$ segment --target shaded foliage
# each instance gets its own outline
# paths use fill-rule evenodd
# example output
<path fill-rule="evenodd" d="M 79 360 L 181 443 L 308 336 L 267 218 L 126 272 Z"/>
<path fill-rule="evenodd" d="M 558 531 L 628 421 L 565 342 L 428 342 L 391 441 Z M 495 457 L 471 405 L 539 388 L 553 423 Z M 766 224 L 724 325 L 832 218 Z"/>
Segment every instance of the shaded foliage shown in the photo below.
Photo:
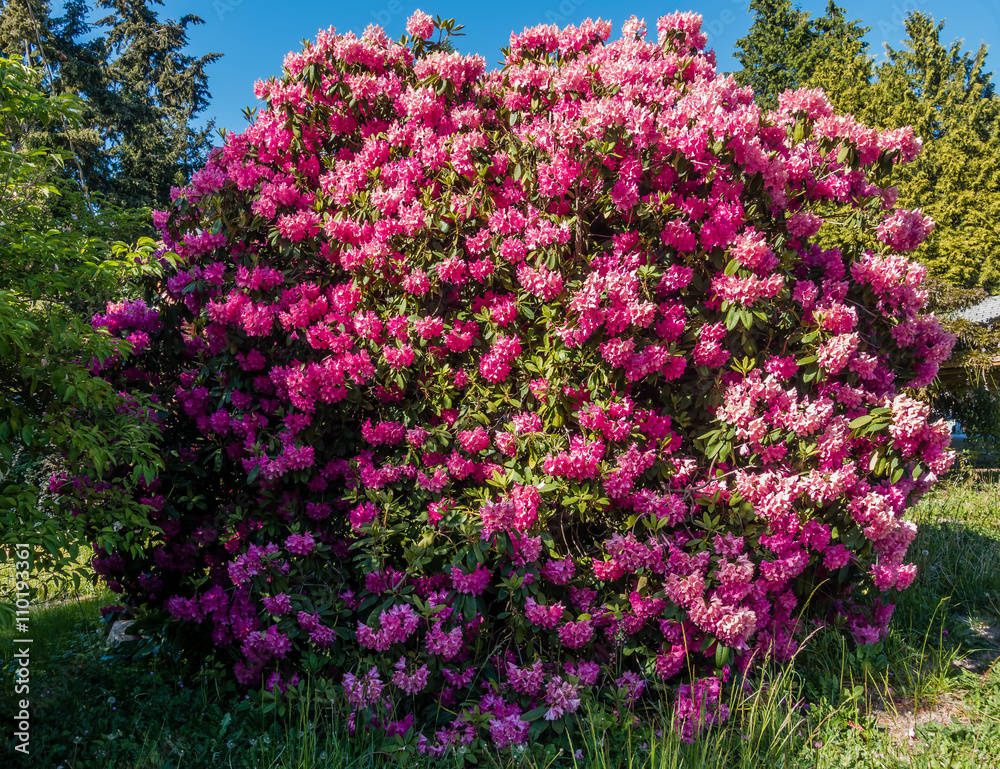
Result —
<path fill-rule="evenodd" d="M 34 126 L 28 139 L 37 146 L 66 146 L 77 155 L 86 189 L 116 205 L 136 208 L 167 204 L 171 187 L 180 186 L 203 161 L 211 143 L 212 124 L 197 129 L 194 122 L 210 103 L 206 69 L 220 54 L 190 55 L 185 52 L 189 27 L 202 23 L 199 17 L 189 14 L 177 20 L 159 20 L 155 7 L 160 0 L 99 0 L 96 11 L 107 13 L 92 23 L 91 10 L 85 0 L 68 0 L 60 16 L 52 16 L 46 1 L 4 2 L 0 14 L 0 52 L 27 57 L 28 62 L 46 69 L 46 88 L 57 94 L 75 94 L 83 100 L 83 119 L 72 127 L 57 124 L 44 131 Z"/>

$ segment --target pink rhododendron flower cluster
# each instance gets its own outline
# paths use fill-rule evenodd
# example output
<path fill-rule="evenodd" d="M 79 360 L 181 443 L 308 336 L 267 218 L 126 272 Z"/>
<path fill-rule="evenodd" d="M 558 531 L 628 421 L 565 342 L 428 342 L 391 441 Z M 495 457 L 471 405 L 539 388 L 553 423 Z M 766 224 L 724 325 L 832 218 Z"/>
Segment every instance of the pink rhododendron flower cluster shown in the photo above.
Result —
<path fill-rule="evenodd" d="M 897 252 L 913 249 L 933 226 L 920 212 L 892 210 L 889 173 L 920 151 L 912 131 L 877 132 L 834 112 L 820 91 L 787 92 L 774 112 L 762 112 L 751 91 L 718 74 L 697 14 L 672 14 L 657 21 L 657 42 L 644 39 L 645 22 L 632 18 L 618 40 L 604 20 L 570 27 L 540 26 L 514 35 L 500 71 L 431 41 L 440 22 L 418 11 L 401 43 L 372 26 L 360 36 L 326 31 L 256 91 L 268 105 L 242 134 L 231 134 L 158 221 L 166 248 L 179 255 L 141 301 L 111 305 L 93 324 L 130 343 L 103 370 L 122 389 L 152 394 L 164 444 L 162 473 L 127 485 L 148 512 L 149 537 L 98 546 L 93 565 L 115 591 L 167 612 L 189 637 L 214 643 L 242 682 L 286 689 L 310 659 L 343 690 L 352 729 L 380 729 L 433 756 L 490 742 L 503 749 L 549 733 L 583 708 L 636 708 L 668 691 L 684 738 L 728 717 L 723 689 L 730 667 L 790 658 L 809 629 L 801 610 L 843 616 L 859 643 L 883 637 L 895 594 L 914 579 L 905 554 L 915 532 L 905 510 L 951 465 L 947 430 L 909 390 L 930 383 L 954 342 L 924 310 L 924 270 Z M 861 227 L 849 244 L 826 248 L 815 236 L 851 206 Z M 111 484 L 64 480 L 59 492 L 77 498 L 82 514 L 115 493 Z"/>

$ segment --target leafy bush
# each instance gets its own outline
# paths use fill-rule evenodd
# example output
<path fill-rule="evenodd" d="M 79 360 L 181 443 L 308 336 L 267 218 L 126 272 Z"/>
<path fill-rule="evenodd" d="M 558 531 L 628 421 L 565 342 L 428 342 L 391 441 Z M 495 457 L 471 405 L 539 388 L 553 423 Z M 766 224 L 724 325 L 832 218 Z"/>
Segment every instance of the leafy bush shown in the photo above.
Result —
<path fill-rule="evenodd" d="M 96 198 L 87 198 L 62 172 L 74 163 L 68 152 L 30 145 L 25 137 L 34 129 L 63 130 L 79 122 L 80 101 L 74 97 L 46 94 L 40 87 L 41 74 L 15 60 L 0 57 L 0 161 L 4 170 L 0 185 L 0 408 L 0 563 L 6 561 L 8 549 L 20 543 L 31 546 L 35 574 L 50 569 L 59 579 L 78 581 L 91 572 L 77 560 L 87 540 L 76 520 L 61 516 L 47 487 L 48 477 L 68 459 L 96 478 L 111 465 L 156 463 L 155 448 L 149 441 L 149 425 L 130 416 L 135 399 L 123 397 L 107 380 L 94 374 L 87 362 L 125 353 L 125 347 L 90 325 L 91 314 L 119 291 L 134 266 L 114 260 L 110 237 L 135 230 L 142 212 L 124 212 Z M 0 621 L 9 621 L 17 583 L 5 580 L 0 595 Z M 119 517 L 131 511 L 143 519 L 139 506 L 126 498 L 116 510 Z"/>
<path fill-rule="evenodd" d="M 344 688 L 353 728 L 381 728 L 412 749 L 437 754 L 490 740 L 500 748 L 561 730 L 585 700 L 623 716 L 651 691 L 674 692 L 675 719 L 685 738 L 728 715 L 718 696 L 729 676 L 768 656 L 787 661 L 801 639 L 804 604 L 837 618 L 862 642 L 882 638 L 895 594 L 915 576 L 903 558 L 915 531 L 903 512 L 951 464 L 947 429 L 906 391 L 929 383 L 954 342 L 922 308 L 924 270 L 897 253 L 916 247 L 933 225 L 917 211 L 894 210 L 890 173 L 921 148 L 909 129 L 880 133 L 833 112 L 819 91 L 786 92 L 775 112 L 761 113 L 750 91 L 717 74 L 696 14 L 664 16 L 653 44 L 634 17 L 614 43 L 609 23 L 534 28 L 512 37 L 502 71 L 448 50 L 453 24 L 416 13 L 399 44 L 372 27 L 360 38 L 323 32 L 305 51 L 287 56 L 283 77 L 256 86 L 268 106 L 242 135 L 231 136 L 157 222 L 182 265 L 143 302 L 115 305 L 94 321 L 132 344 L 137 362 L 105 369 L 128 388 L 157 398 L 166 467 L 142 493 L 153 537 L 139 558 L 104 536 L 94 567 L 132 601 L 165 611 L 181 643 L 227 654 L 239 681 L 284 693 L 306 672 Z M 823 250 L 811 241 L 824 223 L 859 231 L 851 246 Z M 85 516 L 102 502 L 100 489 L 65 485 Z"/>

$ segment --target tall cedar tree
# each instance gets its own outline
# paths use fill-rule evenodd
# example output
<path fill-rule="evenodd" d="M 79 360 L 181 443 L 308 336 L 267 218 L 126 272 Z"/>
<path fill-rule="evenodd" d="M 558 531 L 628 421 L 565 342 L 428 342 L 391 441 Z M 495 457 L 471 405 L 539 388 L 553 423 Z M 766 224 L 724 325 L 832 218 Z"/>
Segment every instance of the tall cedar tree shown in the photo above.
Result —
<path fill-rule="evenodd" d="M 844 15 L 844 10 L 830 0 L 824 15 L 814 20 L 810 19 L 810 14 L 792 5 L 791 0 L 751 0 L 750 9 L 755 15 L 754 23 L 746 36 L 737 41 L 735 58 L 742 66 L 742 70 L 735 73 L 736 80 L 742 85 L 753 87 L 760 106 L 771 109 L 777 106 L 778 96 L 787 89 L 794 89 L 806 84 L 815 70 L 828 58 L 830 51 L 846 45 L 857 44 L 863 51 L 866 44 L 862 39 L 868 28 L 861 28 L 858 21 L 848 22 Z"/>
<path fill-rule="evenodd" d="M 152 6 L 163 4 L 158 0 L 98 0 L 96 11 L 108 13 L 93 24 L 89 20 L 90 9 L 84 0 L 67 0 L 62 15 L 54 18 L 44 0 L 0 1 L 0 52 L 28 58 L 31 64 L 49 68 L 48 88 L 54 93 L 79 95 L 87 105 L 84 119 L 78 128 L 59 126 L 36 130 L 30 141 L 38 145 L 71 145 L 80 161 L 80 169 L 90 193 L 102 195 L 109 202 L 125 207 L 164 206 L 169 199 L 169 188 L 180 184 L 202 163 L 211 143 L 212 124 L 197 130 L 191 123 L 208 105 L 210 96 L 205 68 L 221 56 L 213 52 L 196 58 L 184 53 L 189 27 L 203 22 L 191 14 L 176 20 L 160 21 Z"/>
<path fill-rule="evenodd" d="M 941 43 L 943 25 L 925 14 L 913 14 L 906 19 L 907 38 L 902 49 L 888 49 L 886 63 L 877 68 L 868 104 L 869 123 L 889 127 L 911 123 L 926 144 L 917 161 L 899 174 L 900 203 L 909 207 L 921 207 L 938 222 L 935 230 L 915 254 L 943 284 L 938 301 L 943 309 L 961 299 L 961 289 L 980 288 L 994 294 L 1000 292 L 1000 107 L 990 73 L 984 70 L 987 47 L 981 44 L 974 52 L 963 51 L 962 41 Z M 996 391 L 1000 381 L 1000 331 L 954 320 L 952 330 L 959 334 L 958 351 L 939 386 L 939 399 L 982 446 L 996 452 L 996 428 L 1000 421 Z"/>
<path fill-rule="evenodd" d="M 881 126 L 913 125 L 926 147 L 918 161 L 900 174 L 900 199 L 906 206 L 921 207 L 937 221 L 937 229 L 916 254 L 934 275 L 956 286 L 984 288 L 994 293 L 1000 290 L 1000 104 L 996 97 L 991 73 L 984 71 L 987 48 L 981 44 L 974 54 L 963 50 L 959 39 L 946 46 L 940 40 L 943 25 L 925 14 L 912 14 L 906 21 L 907 38 L 902 49 L 887 48 L 887 62 L 876 69 L 876 82 L 869 101 L 870 123 Z"/>

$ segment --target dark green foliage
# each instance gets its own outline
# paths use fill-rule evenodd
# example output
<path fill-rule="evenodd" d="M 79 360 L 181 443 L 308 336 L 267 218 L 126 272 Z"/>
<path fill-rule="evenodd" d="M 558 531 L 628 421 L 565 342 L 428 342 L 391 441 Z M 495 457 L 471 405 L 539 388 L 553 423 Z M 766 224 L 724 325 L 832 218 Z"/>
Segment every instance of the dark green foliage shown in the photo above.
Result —
<path fill-rule="evenodd" d="M 131 409 L 106 381 L 91 374 L 90 363 L 122 353 L 105 334 L 95 331 L 88 318 L 109 297 L 119 295 L 130 275 L 139 274 L 133 253 L 124 261 L 113 261 L 111 239 L 119 232 L 134 229 L 137 222 L 108 203 L 93 214 L 84 203 L 82 193 L 59 171 L 71 166 L 72 158 L 66 151 L 31 149 L 24 137 L 63 126 L 77 126 L 83 106 L 76 97 L 47 95 L 39 86 L 40 74 L 15 61 L 0 58 L 0 162 L 7 171 L 0 181 L 0 367 L 0 563 L 8 558 L 8 546 L 19 542 L 30 545 L 40 566 L 77 570 L 78 545 L 85 541 L 74 518 L 55 516 L 47 477 L 62 470 L 62 457 L 102 473 L 113 458 L 141 469 L 144 462 L 156 464 L 149 441 L 150 427 L 129 414 Z M 152 244 L 146 241 L 141 248 L 148 257 Z"/>
<path fill-rule="evenodd" d="M 0 3 L 0 51 L 27 57 L 31 63 L 46 68 L 47 86 L 55 94 L 76 94 L 84 100 L 85 110 L 79 127 L 54 126 L 50 131 L 33 131 L 29 138 L 35 146 L 63 145 L 75 152 L 88 190 L 117 205 L 131 207 L 166 206 L 171 186 L 180 186 L 203 161 L 211 142 L 212 123 L 198 130 L 192 123 L 207 108 L 210 99 L 205 68 L 219 58 L 219 53 L 193 57 L 184 53 L 189 28 L 202 20 L 191 14 L 176 20 L 160 21 L 154 8 L 160 0 L 98 0 L 98 11 L 108 14 L 91 24 L 88 5 L 82 0 L 66 1 L 61 16 L 53 17 L 47 3 L 33 0 L 30 7 L 21 3 Z"/>

